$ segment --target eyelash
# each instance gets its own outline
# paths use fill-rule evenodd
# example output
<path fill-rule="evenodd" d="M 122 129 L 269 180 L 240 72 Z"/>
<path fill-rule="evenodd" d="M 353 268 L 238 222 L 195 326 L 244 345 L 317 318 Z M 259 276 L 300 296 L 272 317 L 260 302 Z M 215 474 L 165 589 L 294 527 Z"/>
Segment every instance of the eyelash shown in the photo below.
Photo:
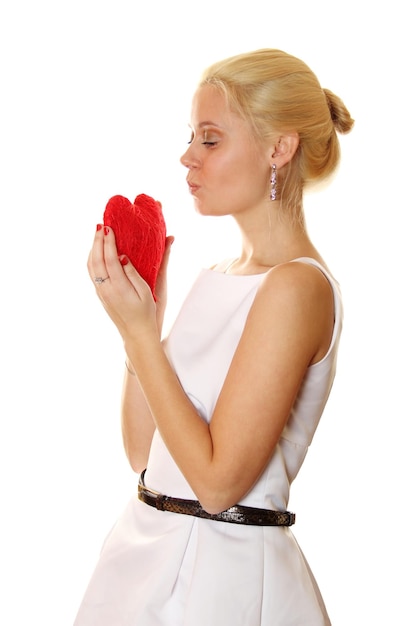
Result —
<path fill-rule="evenodd" d="M 207 141 L 203 141 L 202 140 L 201 145 L 206 145 L 210 147 L 216 146 L 218 143 L 218 141 L 211 141 L 213 142 Z M 189 146 L 192 142 L 193 142 L 194 138 L 193 136 L 192 138 L 187 142 Z"/>

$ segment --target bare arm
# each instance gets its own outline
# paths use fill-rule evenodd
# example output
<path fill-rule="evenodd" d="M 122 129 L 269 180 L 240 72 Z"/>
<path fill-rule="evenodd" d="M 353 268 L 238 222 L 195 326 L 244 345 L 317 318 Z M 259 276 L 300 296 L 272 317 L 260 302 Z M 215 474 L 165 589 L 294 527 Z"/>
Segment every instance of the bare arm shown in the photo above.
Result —
<path fill-rule="evenodd" d="M 205 509 L 213 513 L 223 510 L 239 501 L 253 485 L 266 465 L 285 425 L 293 403 L 308 366 L 323 357 L 329 346 L 333 325 L 333 295 L 328 282 L 316 268 L 299 263 L 291 263 L 274 268 L 268 273 L 258 291 L 239 344 L 233 359 L 210 424 L 202 420 L 183 390 L 164 352 L 155 320 L 155 306 L 149 289 L 130 264 L 122 268 L 115 252 L 111 231 L 108 237 L 97 236 L 90 274 L 99 275 L 106 269 L 110 277 L 101 287 L 99 294 L 106 309 L 121 333 L 127 354 L 135 370 L 155 424 L 177 464 Z"/>
<path fill-rule="evenodd" d="M 147 465 L 150 447 L 155 428 L 155 423 L 137 379 L 135 373 L 131 374 L 126 368 L 122 391 L 121 414 L 121 427 L 124 447 L 127 457 L 132 468 L 136 473 L 140 473 Z M 131 371 L 132 366 L 128 361 L 128 366 Z"/>
<path fill-rule="evenodd" d="M 333 324 L 333 296 L 328 282 L 316 268 L 291 264 L 285 267 L 274 270 L 266 277 L 253 306 L 209 425 L 199 417 L 183 391 L 163 352 L 158 349 L 150 335 L 138 345 L 135 340 L 128 340 L 127 349 L 134 362 L 156 424 L 168 448 L 205 509 L 210 512 L 217 512 L 231 506 L 242 498 L 252 486 L 265 467 L 281 434 L 308 366 L 323 357 L 330 343 Z M 148 373 L 158 370 L 158 381 Z"/>
<path fill-rule="evenodd" d="M 121 397 L 121 427 L 123 443 L 126 455 L 132 468 L 136 473 L 140 473 L 147 465 L 150 448 L 155 428 L 155 423 L 132 365 L 127 357 Z M 171 247 L 174 237 L 167 237 L 165 253 L 158 276 L 155 291 L 157 299 L 155 310 L 157 327 L 161 335 L 167 298 L 167 269 Z"/>

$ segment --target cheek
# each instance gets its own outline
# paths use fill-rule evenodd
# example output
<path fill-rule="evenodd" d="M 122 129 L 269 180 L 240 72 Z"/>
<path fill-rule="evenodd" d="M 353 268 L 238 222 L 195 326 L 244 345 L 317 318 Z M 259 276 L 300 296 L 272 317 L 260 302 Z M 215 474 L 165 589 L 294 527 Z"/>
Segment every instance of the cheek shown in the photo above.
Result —
<path fill-rule="evenodd" d="M 239 188 L 247 178 L 249 173 L 247 166 L 247 164 L 235 158 L 225 157 L 216 160 L 216 162 L 212 162 L 207 169 L 207 173 L 210 177 L 214 186 L 229 187 L 233 189 Z"/>
<path fill-rule="evenodd" d="M 218 156 L 213 154 L 213 157 L 216 156 L 218 157 L 212 159 L 207 162 L 207 170 L 210 174 L 214 176 L 219 180 L 226 180 L 231 177 L 235 175 L 238 168 L 236 161 L 237 160 L 227 155 L 220 155 Z"/>

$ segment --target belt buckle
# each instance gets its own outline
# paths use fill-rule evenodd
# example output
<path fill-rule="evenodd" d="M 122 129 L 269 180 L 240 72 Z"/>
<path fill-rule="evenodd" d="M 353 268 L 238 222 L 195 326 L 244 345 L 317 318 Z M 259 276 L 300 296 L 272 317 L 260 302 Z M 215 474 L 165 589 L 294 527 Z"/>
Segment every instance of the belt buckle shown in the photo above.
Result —
<path fill-rule="evenodd" d="M 138 490 L 146 496 L 155 501 L 155 509 L 165 511 L 165 505 L 164 503 L 167 496 L 165 496 L 159 492 L 150 488 L 145 485 L 144 480 L 145 470 L 141 473 L 138 485 Z"/>

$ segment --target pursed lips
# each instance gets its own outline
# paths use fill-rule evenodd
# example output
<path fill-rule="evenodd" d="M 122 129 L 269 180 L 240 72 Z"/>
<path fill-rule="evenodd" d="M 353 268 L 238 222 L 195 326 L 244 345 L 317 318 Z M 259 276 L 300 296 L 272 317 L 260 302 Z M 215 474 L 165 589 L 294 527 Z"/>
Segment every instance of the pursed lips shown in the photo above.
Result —
<path fill-rule="evenodd" d="M 187 183 L 189 187 L 190 193 L 193 193 L 197 191 L 200 187 L 200 186 L 193 183 L 191 181 L 187 181 Z"/>

